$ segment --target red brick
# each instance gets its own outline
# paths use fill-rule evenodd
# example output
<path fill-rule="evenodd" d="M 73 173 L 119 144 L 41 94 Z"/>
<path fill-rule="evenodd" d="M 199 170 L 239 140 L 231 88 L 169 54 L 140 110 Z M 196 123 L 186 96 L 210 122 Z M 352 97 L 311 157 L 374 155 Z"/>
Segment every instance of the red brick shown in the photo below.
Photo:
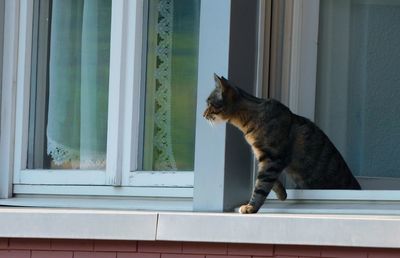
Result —
<path fill-rule="evenodd" d="M 0 249 L 7 249 L 8 247 L 8 239 L 4 238 L 0 238 Z"/>
<path fill-rule="evenodd" d="M 30 250 L 49 250 L 51 241 L 48 239 L 10 239 L 9 242 L 9 249 L 14 249 L 21 250 L 19 249 Z"/>
<path fill-rule="evenodd" d="M 155 253 L 181 253 L 182 251 L 182 243 L 180 242 L 159 241 L 158 241 L 142 241 L 138 242 L 138 252 L 143 252 L 148 253 L 146 252 Z"/>
<path fill-rule="evenodd" d="M 251 258 L 251 256 L 244 256 L 228 255 L 207 255 L 206 258 Z"/>
<path fill-rule="evenodd" d="M 257 244 L 228 244 L 228 254 L 237 255 L 241 255 L 262 256 L 272 256 L 273 254 L 273 246 L 271 245 Z"/>
<path fill-rule="evenodd" d="M 116 258 L 116 252 L 74 252 L 74 258 Z"/>
<path fill-rule="evenodd" d="M 117 253 L 117 258 L 160 258 L 161 254 L 143 253 Z"/>
<path fill-rule="evenodd" d="M 321 247 L 321 257 L 343 258 L 367 258 L 368 254 L 367 249 L 358 248 L 346 247 Z"/>
<path fill-rule="evenodd" d="M 73 252 L 61 251 L 32 251 L 32 255 L 31 258 L 73 258 Z"/>
<path fill-rule="evenodd" d="M 127 252 L 136 252 L 137 250 L 137 242 L 135 241 L 112 241 L 104 240 L 94 241 L 94 250 L 97 251 L 108 251 Z"/>
<path fill-rule="evenodd" d="M 182 251 L 183 253 L 194 254 L 227 254 L 227 244 L 223 243 L 202 243 L 200 242 L 192 243 L 187 242 L 182 244 Z"/>
<path fill-rule="evenodd" d="M 372 249 L 368 250 L 368 258 L 399 258 L 400 256 L 400 249 L 380 249 L 376 248 L 378 249 Z"/>
<path fill-rule="evenodd" d="M 273 258 L 298 258 L 298 256 L 288 256 L 276 255 L 278 256 L 273 256 Z"/>
<path fill-rule="evenodd" d="M 301 256 L 316 257 L 320 257 L 321 252 L 320 247 L 312 246 L 291 245 L 276 245 L 274 254 L 277 255 Z"/>
<path fill-rule="evenodd" d="M 161 254 L 161 258 L 205 258 L 205 255 L 196 255 L 180 254 Z"/>
<path fill-rule="evenodd" d="M 30 258 L 31 256 L 31 252 L 29 251 L 25 251 L 19 250 L 17 251 L 14 250 L 10 251 L 0 251 L 0 258 Z"/>
<path fill-rule="evenodd" d="M 93 251 L 94 249 L 94 245 L 92 240 L 71 240 L 57 239 L 51 241 L 51 249 L 54 250 L 65 250 L 70 251 L 68 250 L 77 251 Z"/>

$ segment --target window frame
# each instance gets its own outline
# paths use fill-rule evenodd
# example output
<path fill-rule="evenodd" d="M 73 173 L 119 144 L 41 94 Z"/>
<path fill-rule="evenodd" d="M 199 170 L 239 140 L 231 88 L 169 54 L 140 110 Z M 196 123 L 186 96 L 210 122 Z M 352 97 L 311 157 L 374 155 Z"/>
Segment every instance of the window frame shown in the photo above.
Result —
<path fill-rule="evenodd" d="M 120 177 L 115 168 L 115 159 L 112 155 L 118 147 L 119 141 L 114 139 L 107 141 L 107 152 L 112 154 L 107 156 L 107 166 L 105 171 L 99 170 L 71 170 L 65 171 L 61 170 L 35 170 L 26 169 L 28 145 L 29 105 L 31 77 L 31 68 L 33 21 L 34 1 L 21 1 L 20 3 L 18 68 L 17 87 L 16 114 L 15 159 L 14 170 L 14 184 L 56 184 L 62 182 L 66 184 L 86 184 L 103 185 L 108 183 L 113 184 L 117 183 Z M 122 1 L 114 1 L 112 5 L 111 37 L 110 50 L 110 82 L 117 81 L 116 85 L 120 85 L 120 77 L 124 74 L 119 74 L 122 69 L 122 62 L 118 59 L 121 55 L 122 36 L 122 21 L 123 15 L 118 15 L 118 12 L 124 11 L 124 6 Z M 120 137 L 116 128 L 120 123 L 118 113 L 120 110 L 119 101 L 120 87 L 117 87 L 109 93 L 109 111 L 108 134 Z M 65 181 L 65 173 L 70 173 L 70 180 Z"/>
<path fill-rule="evenodd" d="M 28 123 L 29 93 L 31 61 L 33 6 L 33 2 L 20 0 L 6 2 L 6 13 L 14 14 L 12 18 L 7 16 L 7 22 L 14 23 L 9 27 L 15 37 L 8 38 L 9 43 L 4 46 L 10 54 L 6 56 L 17 66 L 14 70 L 6 72 L 2 80 L 8 80 L 4 85 L 5 93 L 2 97 L 10 97 L 4 102 L 1 109 L 12 110 L 10 117 L 2 117 L 2 128 L 7 129 L 0 139 L 8 144 L 1 144 L 1 151 L 8 154 L 1 157 L 2 162 L 1 183 L 1 198 L 10 198 L 14 195 L 24 197 L 38 196 L 52 198 L 56 196 L 71 196 L 78 200 L 82 194 L 102 198 L 108 196 L 119 198 L 167 198 L 188 200 L 197 199 L 200 204 L 203 197 L 212 188 L 208 183 L 197 187 L 199 191 L 194 195 L 194 185 L 199 183 L 203 178 L 215 177 L 220 179 L 215 181 L 214 189 L 220 193 L 217 206 L 221 204 L 223 190 L 220 183 L 223 179 L 225 147 L 225 126 L 211 129 L 201 115 L 201 111 L 205 109 L 205 99 L 214 86 L 213 72 L 227 77 L 228 67 L 228 56 L 230 9 L 230 0 L 219 1 L 216 9 L 213 0 L 201 0 L 200 52 L 205 53 L 199 62 L 196 127 L 195 165 L 194 171 L 132 171 L 132 168 L 137 168 L 137 155 L 132 155 L 139 150 L 140 138 L 141 106 L 140 95 L 143 90 L 141 81 L 143 58 L 143 8 L 145 1 L 114 0 L 112 11 L 110 62 L 110 81 L 115 87 L 109 94 L 107 154 L 107 166 L 105 171 L 95 170 L 64 170 L 59 173 L 55 170 L 32 170 L 24 169 L 26 163 Z M 216 46 L 213 41 L 217 34 L 221 40 Z M 212 23 L 217 17 L 220 22 L 217 27 Z M 209 152 L 207 147 L 213 145 L 218 147 Z M 210 59 L 219 59 L 210 65 Z M 15 82 L 14 88 L 10 80 Z M 70 205 L 74 207 L 73 200 Z"/>
<path fill-rule="evenodd" d="M 19 63 L 26 65 L 18 72 L 19 79 L 17 95 L 16 122 L 15 169 L 14 184 L 31 184 L 94 185 L 131 186 L 150 187 L 154 186 L 179 187 L 193 187 L 193 172 L 171 172 L 129 171 L 137 166 L 137 159 L 135 153 L 139 152 L 139 127 L 141 115 L 140 97 L 143 91 L 141 84 L 142 45 L 143 9 L 144 0 L 132 2 L 126 1 L 112 1 L 110 56 L 110 67 L 109 98 L 107 152 L 107 164 L 105 170 L 76 170 L 26 169 L 27 135 L 29 107 L 27 99 L 29 95 L 31 56 L 31 42 L 33 7 L 33 2 L 21 2 L 20 29 L 20 49 L 26 49 L 26 52 L 19 54 Z M 180 182 L 179 184 L 171 182 Z"/>
<path fill-rule="evenodd" d="M 4 37 L 2 62 L 8 64 L 8 65 L 2 67 L 3 71 L 2 76 L 1 117 L 0 151 L 0 198 L 8 198 L 12 196 L 13 161 L 14 148 L 15 126 L 14 122 L 15 116 L 16 77 L 17 71 L 18 32 L 19 6 L 19 1 L 4 1 L 4 35 L 9 35 L 9 37 Z"/>
<path fill-rule="evenodd" d="M 4 36 L 4 12 L 5 4 L 3 0 L 1 3 L 0 1 L 0 56 L 2 59 L 3 55 Z M 4 63 L 0 62 L 0 79 L 2 78 L 3 68 L 3 64 Z M 0 88 L 0 107 L 1 105 L 1 99 L 2 89 Z M 1 88 L 2 82 L 2 81 L 0 81 L 0 86 Z M 1 113 L 0 115 L 0 121 L 1 119 Z"/>
<path fill-rule="evenodd" d="M 279 72 L 278 76 L 287 77 L 288 79 L 283 81 L 282 86 L 277 86 L 270 83 L 270 87 L 280 87 L 280 89 L 273 89 L 271 93 L 278 92 L 281 94 L 271 96 L 279 99 L 290 108 L 292 112 L 307 117 L 314 122 L 316 93 L 317 59 L 318 37 L 319 13 L 319 0 L 301 0 L 299 1 L 287 2 L 284 8 L 284 24 L 283 28 L 284 40 L 289 43 L 282 50 L 283 61 L 282 64 L 270 63 Z M 350 201 L 400 201 L 400 190 L 364 190 L 360 191 L 342 190 L 291 190 L 287 190 L 288 196 L 288 200 L 301 200 Z M 356 177 L 365 183 L 375 179 L 371 178 Z M 267 199 L 277 199 L 276 194 L 272 193 Z"/>

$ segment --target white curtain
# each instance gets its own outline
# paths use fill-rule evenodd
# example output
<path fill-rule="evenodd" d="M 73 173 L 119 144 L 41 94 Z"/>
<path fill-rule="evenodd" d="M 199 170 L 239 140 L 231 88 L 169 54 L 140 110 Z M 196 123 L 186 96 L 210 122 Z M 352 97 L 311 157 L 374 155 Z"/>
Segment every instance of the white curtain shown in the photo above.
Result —
<path fill-rule="evenodd" d="M 47 152 L 52 159 L 52 165 L 58 168 L 89 169 L 104 169 L 106 157 L 107 127 L 109 52 L 110 42 L 111 0 L 53 0 L 51 24 L 49 72 L 49 97 L 47 135 Z"/>

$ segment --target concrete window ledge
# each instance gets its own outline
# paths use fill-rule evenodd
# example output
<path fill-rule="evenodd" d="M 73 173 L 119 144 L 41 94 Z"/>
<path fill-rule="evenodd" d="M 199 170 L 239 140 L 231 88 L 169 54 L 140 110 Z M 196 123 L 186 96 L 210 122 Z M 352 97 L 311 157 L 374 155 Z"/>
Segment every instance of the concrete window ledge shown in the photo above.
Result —
<path fill-rule="evenodd" d="M 94 210 L 72 209 L 32 208 L 18 208 L 0 207 L 0 237 L 11 238 L 34 238 L 77 239 L 110 239 L 129 240 L 133 239 L 142 240 L 154 240 L 156 231 L 158 214 L 155 212 L 143 212 L 112 210 Z"/>
<path fill-rule="evenodd" d="M 149 212 L 110 210 L 54 209 L 42 208 L 12 208 L 0 207 L 0 237 L 11 238 L 42 238 L 85 239 L 136 240 L 154 240 L 204 242 L 255 243 L 276 244 L 346 246 L 400 248 L 400 216 L 374 215 L 328 215 L 314 214 L 310 215 L 298 214 L 267 214 L 245 215 L 230 213 L 159 212 Z"/>
<path fill-rule="evenodd" d="M 361 215 L 324 215 L 316 214 L 312 215 L 296 214 L 258 214 L 252 215 L 230 214 L 175 213 L 159 213 L 157 239 L 163 240 L 221 242 L 246 243 L 289 244 L 294 245 L 317 245 L 367 247 L 400 247 L 400 216 L 387 216 L 379 215 L 375 216 Z"/>

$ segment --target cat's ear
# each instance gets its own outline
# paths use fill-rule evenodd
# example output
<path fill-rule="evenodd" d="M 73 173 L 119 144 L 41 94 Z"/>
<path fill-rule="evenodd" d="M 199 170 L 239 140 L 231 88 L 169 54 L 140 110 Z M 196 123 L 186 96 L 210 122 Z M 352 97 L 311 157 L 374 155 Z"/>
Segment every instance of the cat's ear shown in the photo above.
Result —
<path fill-rule="evenodd" d="M 222 84 L 221 79 L 215 72 L 214 74 L 214 79 L 216 88 L 221 89 L 222 89 Z"/>
<path fill-rule="evenodd" d="M 216 74 L 214 72 L 214 77 L 216 88 L 221 90 L 222 92 L 226 91 L 229 86 L 228 82 L 224 77 L 220 77 Z"/>
<path fill-rule="evenodd" d="M 220 77 L 215 73 L 214 74 L 214 79 L 216 83 L 220 81 Z"/>

